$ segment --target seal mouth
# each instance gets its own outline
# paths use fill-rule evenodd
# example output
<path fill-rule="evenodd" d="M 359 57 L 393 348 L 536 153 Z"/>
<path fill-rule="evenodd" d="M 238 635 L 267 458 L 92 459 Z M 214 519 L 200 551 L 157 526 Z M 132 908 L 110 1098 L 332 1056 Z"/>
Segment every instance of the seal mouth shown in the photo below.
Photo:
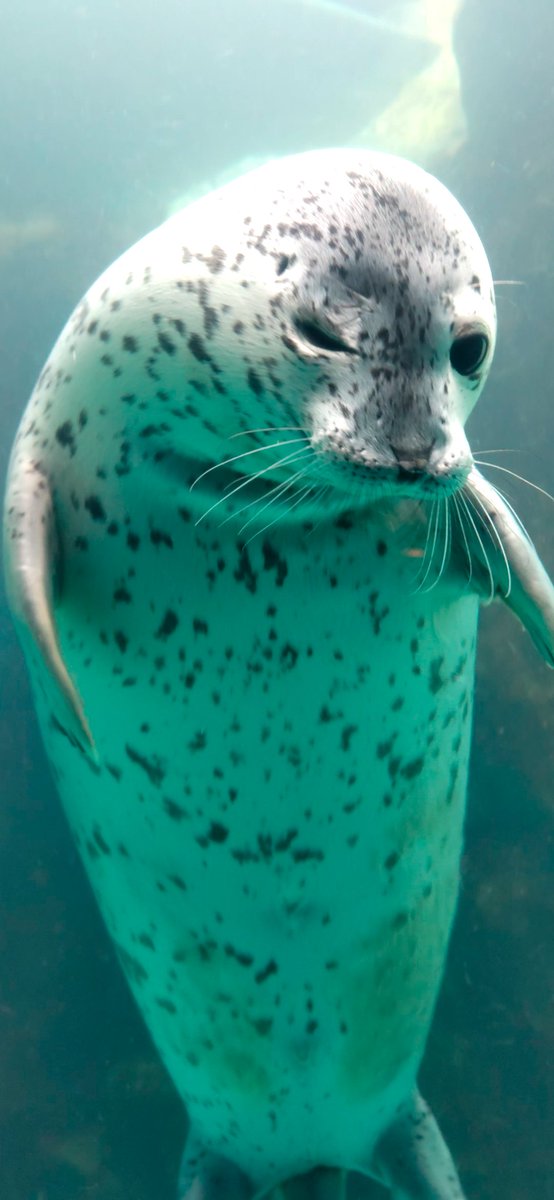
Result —
<path fill-rule="evenodd" d="M 361 440 L 346 439 L 338 430 L 312 435 L 312 448 L 317 459 L 319 471 L 327 483 L 342 492 L 379 496 L 392 494 L 429 499 L 446 497 L 455 493 L 463 487 L 473 466 L 473 459 L 467 442 L 436 437 L 425 442 L 422 437 L 413 447 L 385 441 L 382 446 L 364 444 Z"/>
<path fill-rule="evenodd" d="M 403 461 L 393 464 L 332 458 L 327 460 L 323 468 L 327 481 L 339 491 L 348 493 L 352 496 L 369 498 L 395 495 L 417 499 L 447 498 L 463 488 L 473 465 L 472 460 L 434 467 L 429 464 L 422 465 L 419 460 Z"/>

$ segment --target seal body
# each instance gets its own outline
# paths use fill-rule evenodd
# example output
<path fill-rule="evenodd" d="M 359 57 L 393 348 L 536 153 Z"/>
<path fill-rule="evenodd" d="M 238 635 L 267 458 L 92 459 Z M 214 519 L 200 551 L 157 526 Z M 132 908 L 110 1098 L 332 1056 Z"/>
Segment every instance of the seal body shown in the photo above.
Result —
<path fill-rule="evenodd" d="M 34 680 L 40 722 L 61 797 L 120 960 L 158 1049 L 187 1107 L 192 1132 L 182 1174 L 182 1195 L 232 1196 L 231 1177 L 250 1195 L 320 1166 L 365 1171 L 388 1183 L 396 1197 L 453 1197 L 461 1194 L 448 1152 L 414 1088 L 441 977 L 456 901 L 468 757 L 478 599 L 477 575 L 450 567 L 455 536 L 469 558 L 482 511 L 457 502 L 472 463 L 463 425 L 484 381 L 494 343 L 494 309 L 489 267 L 473 227 L 449 193 L 417 168 L 386 156 L 339 151 L 304 155 L 254 173 L 180 213 L 128 252 L 93 287 L 66 327 L 35 389 L 14 448 L 7 504 L 8 583 Z M 491 536 L 488 564 L 499 551 Z"/>
<path fill-rule="evenodd" d="M 325 1163 L 363 1165 L 371 1146 L 413 1084 L 436 998 L 456 899 L 468 754 L 477 600 L 444 591 L 439 599 L 411 597 L 413 561 L 391 565 L 395 550 L 381 527 L 326 524 L 312 532 L 275 531 L 245 549 L 210 525 L 198 531 L 158 498 L 128 529 L 141 543 L 120 562 L 116 534 L 112 575 L 94 535 L 66 587 L 68 626 L 59 626 L 65 646 L 82 639 L 75 668 L 100 756 L 100 775 L 44 717 L 49 751 L 74 833 L 131 986 L 202 1142 L 226 1153 L 261 1186 Z M 152 555 L 151 530 L 164 537 Z"/>

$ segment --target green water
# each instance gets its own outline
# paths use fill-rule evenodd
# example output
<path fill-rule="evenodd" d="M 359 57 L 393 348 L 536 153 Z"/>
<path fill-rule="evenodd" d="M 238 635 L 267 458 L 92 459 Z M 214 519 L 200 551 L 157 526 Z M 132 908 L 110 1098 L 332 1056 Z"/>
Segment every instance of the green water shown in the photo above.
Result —
<path fill-rule="evenodd" d="M 497 279 L 516 281 L 498 286 L 499 341 L 493 373 L 469 428 L 473 448 L 552 491 L 554 486 L 552 385 L 554 156 L 552 66 L 554 11 L 551 0 L 464 0 L 459 6 L 353 0 L 175 0 L 72 3 L 67 0 L 24 0 L 0 16 L 0 244 L 2 346 L 0 455 L 4 466 L 17 420 L 50 346 L 83 290 L 116 255 L 164 217 L 180 198 L 197 195 L 260 160 L 309 147 L 355 143 L 407 153 L 432 170 L 456 193 L 481 233 Z M 183 1114 L 128 994 L 66 829 L 37 734 L 23 665 L 4 603 L 0 609 L 0 947 L 0 1197 L 9 1200 L 172 1200 L 184 1129 Z M 508 615 L 495 607 L 482 618 L 472 766 L 461 896 L 449 963 L 421 1079 L 459 1166 L 469 1200 L 545 1200 L 554 1195 L 552 1138 L 554 1058 L 554 946 L 552 917 L 554 682 Z M 551 506 L 547 499 L 490 469 L 487 474 L 515 501 L 551 571 L 554 567 Z"/>

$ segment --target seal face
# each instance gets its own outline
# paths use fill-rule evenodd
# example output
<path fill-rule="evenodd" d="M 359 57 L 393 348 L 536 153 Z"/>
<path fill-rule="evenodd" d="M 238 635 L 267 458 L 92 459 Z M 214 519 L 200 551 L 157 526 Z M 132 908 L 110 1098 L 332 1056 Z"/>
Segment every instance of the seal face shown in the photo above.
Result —
<path fill-rule="evenodd" d="M 245 1198 L 310 1170 L 309 1196 L 326 1192 L 329 1168 L 363 1171 L 388 1184 L 396 1197 L 450 1200 L 462 1193 L 448 1152 L 415 1084 L 441 976 L 457 892 L 469 742 L 478 597 L 502 594 L 552 658 L 554 609 L 551 585 L 513 516 L 475 469 L 463 427 L 488 372 L 496 338 L 493 291 L 486 255 L 466 215 L 442 185 L 411 164 L 383 155 L 336 150 L 301 155 L 253 173 L 190 207 L 133 247 L 94 284 L 63 332 L 33 392 L 14 447 L 6 505 L 6 579 L 33 679 L 43 735 L 71 826 L 131 987 L 191 1118 L 179 1195 Z"/>

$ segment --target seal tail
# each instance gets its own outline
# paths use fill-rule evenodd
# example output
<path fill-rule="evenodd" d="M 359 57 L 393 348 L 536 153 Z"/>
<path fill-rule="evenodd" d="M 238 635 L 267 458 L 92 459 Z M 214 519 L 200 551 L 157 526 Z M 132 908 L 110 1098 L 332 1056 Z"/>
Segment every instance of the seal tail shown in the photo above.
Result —
<path fill-rule="evenodd" d="M 14 455 L 9 472 L 5 509 L 4 546 L 5 572 L 7 593 L 23 648 L 30 657 L 38 654 L 54 687 L 54 710 L 51 717 L 61 730 L 89 757 L 96 761 L 97 755 L 82 701 L 66 666 L 60 645 L 54 615 L 54 581 L 60 554 L 50 485 L 39 465 L 19 455 Z"/>
<path fill-rule="evenodd" d="M 180 1171 L 177 1200 L 345 1200 L 347 1173 L 344 1169 L 322 1167 L 261 1189 L 231 1161 L 217 1154 L 198 1149 L 193 1138 L 192 1148 L 187 1144 Z"/>
<path fill-rule="evenodd" d="M 352 1175 L 363 1175 L 379 1182 L 389 1189 L 391 1200 L 465 1200 L 454 1164 L 431 1110 L 416 1090 L 399 1112 L 369 1156 L 367 1164 L 360 1163 L 352 1167 Z M 229 1159 L 204 1148 L 192 1129 L 189 1133 L 180 1171 L 177 1200 L 346 1200 L 349 1171 L 342 1167 L 319 1167 L 279 1182 L 260 1187 Z"/>

